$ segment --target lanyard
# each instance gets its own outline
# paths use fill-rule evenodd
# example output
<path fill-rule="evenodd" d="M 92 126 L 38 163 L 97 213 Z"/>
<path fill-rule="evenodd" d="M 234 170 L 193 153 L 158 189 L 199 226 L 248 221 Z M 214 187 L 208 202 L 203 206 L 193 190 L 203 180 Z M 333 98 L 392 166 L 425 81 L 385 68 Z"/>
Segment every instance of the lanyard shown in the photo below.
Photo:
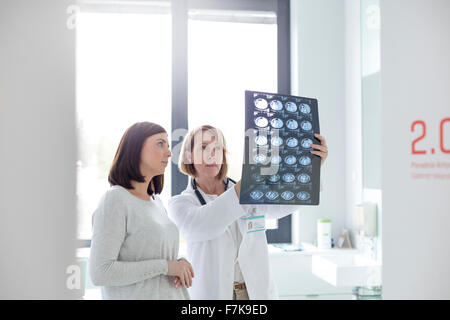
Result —
<path fill-rule="evenodd" d="M 201 205 L 205 205 L 206 203 L 205 199 L 203 197 L 199 191 L 196 184 L 195 179 L 191 179 L 191 184 L 194 191 L 197 197 L 201 204 Z M 227 178 L 227 180 L 225 184 L 225 190 L 227 190 L 230 181 L 236 184 L 236 182 L 230 178 Z"/>

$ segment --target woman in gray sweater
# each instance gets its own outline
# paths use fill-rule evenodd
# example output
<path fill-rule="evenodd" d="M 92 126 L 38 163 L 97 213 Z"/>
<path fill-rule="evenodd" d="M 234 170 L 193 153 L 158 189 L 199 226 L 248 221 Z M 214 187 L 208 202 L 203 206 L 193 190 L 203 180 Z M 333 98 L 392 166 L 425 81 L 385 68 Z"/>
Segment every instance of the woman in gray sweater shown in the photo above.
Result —
<path fill-rule="evenodd" d="M 191 264 L 183 258 L 178 260 L 179 238 L 178 229 L 168 217 L 162 202 L 157 195 L 162 191 L 164 182 L 164 172 L 171 154 L 166 131 L 159 125 L 147 122 L 140 122 L 127 129 L 121 140 L 108 177 L 111 188 L 105 193 L 93 215 L 93 232 L 89 265 L 90 275 L 94 285 L 101 286 L 103 299 L 190 299 L 186 288 L 191 286 L 194 273 Z"/>

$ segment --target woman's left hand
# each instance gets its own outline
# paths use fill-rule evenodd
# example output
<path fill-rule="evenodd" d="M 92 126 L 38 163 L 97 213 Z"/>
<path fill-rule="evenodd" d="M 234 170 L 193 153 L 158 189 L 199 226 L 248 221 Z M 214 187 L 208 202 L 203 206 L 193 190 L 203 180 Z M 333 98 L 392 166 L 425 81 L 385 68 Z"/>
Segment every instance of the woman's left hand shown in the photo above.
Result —
<path fill-rule="evenodd" d="M 174 280 L 173 283 L 175 288 L 177 288 L 181 286 L 182 286 L 182 282 L 179 276 L 175 276 L 173 280 Z M 176 261 L 183 260 L 190 264 L 189 261 L 188 262 L 185 258 L 181 258 Z M 192 279 L 194 276 L 193 271 L 193 269 L 190 275 Z"/>
<path fill-rule="evenodd" d="M 320 140 L 321 144 L 319 145 L 315 144 L 311 144 L 311 147 L 318 150 L 311 150 L 310 152 L 321 157 L 321 166 L 324 163 L 328 155 L 328 149 L 325 138 L 317 133 L 313 135 Z"/>
<path fill-rule="evenodd" d="M 179 277 L 177 276 L 175 276 L 174 279 L 174 284 L 175 288 L 177 288 L 181 286 L 181 281 Z"/>

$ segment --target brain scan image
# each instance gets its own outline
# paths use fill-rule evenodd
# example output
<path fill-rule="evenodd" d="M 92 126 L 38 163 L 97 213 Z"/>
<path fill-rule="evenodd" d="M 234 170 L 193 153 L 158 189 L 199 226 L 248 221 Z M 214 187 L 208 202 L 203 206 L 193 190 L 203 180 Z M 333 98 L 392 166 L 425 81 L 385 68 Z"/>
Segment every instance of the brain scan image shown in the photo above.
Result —
<path fill-rule="evenodd" d="M 270 106 L 272 110 L 279 111 L 283 109 L 283 106 L 281 102 L 277 100 L 274 100 L 270 102 Z"/>
<path fill-rule="evenodd" d="M 280 164 L 282 160 L 281 156 L 277 155 L 279 156 L 272 156 L 271 160 L 271 164 L 274 165 L 278 165 Z"/>
<path fill-rule="evenodd" d="M 287 128 L 291 129 L 292 130 L 296 130 L 298 127 L 298 122 L 296 120 L 290 119 L 288 120 L 287 120 L 286 124 Z"/>
<path fill-rule="evenodd" d="M 311 122 L 307 121 L 302 121 L 301 123 L 301 127 L 304 131 L 308 131 L 312 130 L 312 126 Z"/>
<path fill-rule="evenodd" d="M 307 200 L 310 198 L 310 194 L 309 193 L 305 191 L 302 191 L 297 194 L 297 198 L 302 201 L 306 201 Z"/>
<path fill-rule="evenodd" d="M 286 145 L 291 148 L 294 148 L 298 146 L 298 140 L 295 138 L 291 137 L 286 140 Z"/>
<path fill-rule="evenodd" d="M 258 200 L 262 198 L 264 194 L 262 194 L 264 193 L 258 190 L 255 190 L 250 193 L 250 197 L 255 200 Z"/>
<path fill-rule="evenodd" d="M 254 103 L 256 108 L 260 110 L 264 110 L 267 109 L 268 105 L 267 101 L 265 99 L 259 98 L 257 99 L 256 99 Z"/>
<path fill-rule="evenodd" d="M 272 183 L 276 183 L 280 180 L 280 176 L 277 174 L 271 176 L 267 179 Z"/>
<path fill-rule="evenodd" d="M 242 167 L 241 188 L 239 204 L 276 205 L 318 205 L 320 197 L 320 157 L 311 153 L 312 144 L 320 144 L 319 140 L 314 137 L 315 132 L 320 134 L 317 99 L 272 93 L 268 93 L 253 91 L 245 91 L 245 138 L 244 159 Z M 238 127 L 238 118 L 230 124 L 231 128 Z"/>
<path fill-rule="evenodd" d="M 293 113 L 297 111 L 297 105 L 295 103 L 291 102 L 287 102 L 285 105 L 285 108 L 287 112 Z"/>
<path fill-rule="evenodd" d="M 252 175 L 252 178 L 255 182 L 260 183 L 264 181 L 265 180 L 264 176 L 263 176 L 258 173 L 256 173 Z"/>
<path fill-rule="evenodd" d="M 254 156 L 254 162 L 258 164 L 265 164 L 267 160 L 267 156 L 266 156 L 263 154 L 258 154 Z"/>
<path fill-rule="evenodd" d="M 256 137 L 255 138 L 255 143 L 260 146 L 267 145 L 267 141 L 268 143 L 267 137 L 263 136 L 258 136 Z"/>
<path fill-rule="evenodd" d="M 296 159 L 295 156 L 291 155 L 287 156 L 284 160 L 284 162 L 288 165 L 294 165 L 296 163 Z"/>
<path fill-rule="evenodd" d="M 277 191 L 267 191 L 265 195 L 267 199 L 271 200 L 275 200 L 279 195 Z"/>
<path fill-rule="evenodd" d="M 282 145 L 283 143 L 283 139 L 279 137 L 272 137 L 271 140 L 271 144 L 276 147 L 278 147 Z"/>
<path fill-rule="evenodd" d="M 263 117 L 259 117 L 255 119 L 255 123 L 257 127 L 263 128 L 267 127 L 269 123 L 267 118 Z"/>
<path fill-rule="evenodd" d="M 283 175 L 283 181 L 287 182 L 285 183 L 290 183 L 294 181 L 295 179 L 295 178 L 294 174 L 290 173 L 287 173 Z"/>
<path fill-rule="evenodd" d="M 284 200 L 289 201 L 293 199 L 295 195 L 294 194 L 293 192 L 289 191 L 286 191 L 282 192 L 281 196 Z"/>
<path fill-rule="evenodd" d="M 307 149 L 311 148 L 311 144 L 313 144 L 313 142 L 310 138 L 306 138 L 301 141 L 301 146 L 305 149 Z"/>
<path fill-rule="evenodd" d="M 307 174 L 303 173 L 298 176 L 298 181 L 304 184 L 309 182 L 310 180 L 310 176 Z"/>
<path fill-rule="evenodd" d="M 299 163 L 303 166 L 309 166 L 311 163 L 311 158 L 307 156 L 303 156 L 299 158 Z"/>
<path fill-rule="evenodd" d="M 279 118 L 273 118 L 270 122 L 272 127 L 276 129 L 279 129 L 283 127 L 283 121 Z"/>
<path fill-rule="evenodd" d="M 305 104 L 301 104 L 299 110 L 300 108 L 300 112 L 304 114 L 309 114 L 311 113 L 311 109 L 309 105 Z"/>

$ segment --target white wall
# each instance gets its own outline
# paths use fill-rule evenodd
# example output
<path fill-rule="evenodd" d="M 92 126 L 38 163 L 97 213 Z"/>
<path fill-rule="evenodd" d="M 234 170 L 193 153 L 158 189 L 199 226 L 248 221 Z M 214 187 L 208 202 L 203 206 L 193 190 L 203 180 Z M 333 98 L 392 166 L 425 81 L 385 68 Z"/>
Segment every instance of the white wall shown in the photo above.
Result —
<path fill-rule="evenodd" d="M 344 187 L 346 178 L 345 147 L 346 132 L 345 97 L 345 61 L 344 52 L 345 10 L 342 0 L 291 0 L 291 28 L 292 94 L 297 95 L 317 98 L 319 102 L 319 113 L 321 129 L 321 134 L 326 137 L 329 148 L 329 156 L 322 168 L 323 189 L 319 207 L 304 207 L 292 222 L 298 227 L 297 241 L 314 241 L 316 234 L 316 222 L 317 218 L 327 217 L 332 219 L 332 231 L 334 236 L 338 235 L 345 224 L 346 216 L 346 191 Z"/>
<path fill-rule="evenodd" d="M 66 10 L 71 1 L 61 0 L 1 0 L 0 5 L 0 220 L 0 299 L 36 298 L 41 299 L 52 298 L 61 299 L 74 297 L 75 292 L 66 288 L 66 268 L 74 263 L 76 226 L 75 175 L 76 150 L 75 121 L 74 31 L 66 29 Z"/>
<path fill-rule="evenodd" d="M 359 245 L 356 235 L 358 231 L 354 223 L 353 211 L 356 205 L 361 204 L 362 200 L 363 181 L 362 162 L 362 95 L 361 72 L 361 24 L 360 1 L 351 0 L 347 0 L 342 4 L 345 8 L 345 118 L 345 179 L 346 200 L 345 198 L 346 216 L 345 225 L 350 232 L 352 246 L 355 247 Z"/>
<path fill-rule="evenodd" d="M 450 213 L 450 179 L 438 179 L 420 180 L 411 178 L 412 172 L 450 173 L 450 170 L 415 170 L 410 167 L 412 162 L 450 162 L 450 155 L 445 155 L 440 152 L 437 130 L 441 119 L 450 116 L 450 0 L 381 0 L 381 60 L 382 122 L 383 128 L 382 149 L 383 233 L 383 299 L 450 299 L 450 251 L 449 247 Z M 411 134 L 411 123 L 416 120 L 424 120 L 428 127 L 426 138 L 418 144 L 418 149 L 425 149 L 429 154 L 420 156 L 411 155 L 411 142 L 421 134 L 421 128 Z M 446 146 L 450 145 L 450 130 L 447 125 L 446 134 Z M 433 146 L 437 151 L 434 156 L 430 151 Z"/>

